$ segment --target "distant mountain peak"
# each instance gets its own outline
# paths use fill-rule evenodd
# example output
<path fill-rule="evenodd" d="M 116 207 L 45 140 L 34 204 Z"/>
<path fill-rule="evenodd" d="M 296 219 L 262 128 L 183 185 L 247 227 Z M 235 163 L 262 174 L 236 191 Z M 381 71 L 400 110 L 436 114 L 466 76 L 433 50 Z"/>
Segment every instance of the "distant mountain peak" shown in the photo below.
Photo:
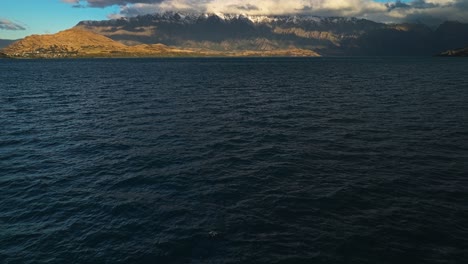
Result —
<path fill-rule="evenodd" d="M 115 19 L 100 21 L 94 21 L 88 20 L 79 22 L 77 26 L 95 25 L 97 23 L 104 23 L 109 25 L 122 23 L 143 22 L 141 23 L 158 22 L 168 22 L 186 24 L 195 23 L 200 21 L 204 21 L 208 19 L 216 19 L 220 21 L 229 22 L 235 20 L 247 20 L 253 23 L 268 23 L 277 22 L 298 23 L 302 23 L 306 22 L 311 23 L 356 23 L 360 21 L 370 21 L 365 19 L 352 17 L 325 17 L 310 15 L 252 15 L 244 14 L 222 13 L 189 13 L 168 11 L 168 12 L 143 15 L 132 17 L 124 17 Z"/>
<path fill-rule="evenodd" d="M 109 37 L 124 44 L 131 45 L 160 43 L 185 48 L 218 50 L 219 51 L 248 50 L 301 49 L 312 50 L 324 55 L 405 55 L 430 55 L 437 54 L 442 51 L 465 46 L 468 42 L 468 24 L 453 22 L 442 23 L 438 28 L 432 28 L 420 23 L 386 24 L 361 18 L 349 17 L 324 17 L 309 15 L 245 15 L 247 14 L 166 12 L 140 16 L 101 21 L 88 21 L 80 22 L 77 26 Z"/>

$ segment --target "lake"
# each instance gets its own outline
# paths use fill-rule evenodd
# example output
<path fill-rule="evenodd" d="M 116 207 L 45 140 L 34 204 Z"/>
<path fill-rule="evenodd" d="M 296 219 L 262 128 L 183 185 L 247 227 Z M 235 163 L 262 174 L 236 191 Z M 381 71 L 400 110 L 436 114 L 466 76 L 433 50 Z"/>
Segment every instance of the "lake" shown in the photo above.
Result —
<path fill-rule="evenodd" d="M 456 58 L 376 58 L 268 58 L 0 60 L 0 251 L 0 263 L 331 263 L 464 263 L 468 254 L 468 60 Z"/>

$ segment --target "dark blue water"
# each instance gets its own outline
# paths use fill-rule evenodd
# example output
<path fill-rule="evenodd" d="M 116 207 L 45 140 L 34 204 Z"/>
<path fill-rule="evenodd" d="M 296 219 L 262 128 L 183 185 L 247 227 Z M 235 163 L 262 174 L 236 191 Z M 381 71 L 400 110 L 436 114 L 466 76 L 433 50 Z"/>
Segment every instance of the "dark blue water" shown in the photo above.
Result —
<path fill-rule="evenodd" d="M 468 258 L 468 60 L 432 58 L 316 58 L 312 59 L 183 59 L 161 60 L 0 60 L 0 263 L 370 263 L 464 263 Z"/>

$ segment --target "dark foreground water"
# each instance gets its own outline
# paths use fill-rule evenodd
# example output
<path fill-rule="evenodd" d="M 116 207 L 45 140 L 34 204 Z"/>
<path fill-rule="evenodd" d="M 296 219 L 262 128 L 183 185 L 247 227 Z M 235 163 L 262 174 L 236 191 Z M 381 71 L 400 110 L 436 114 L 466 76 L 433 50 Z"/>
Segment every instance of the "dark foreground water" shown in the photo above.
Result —
<path fill-rule="evenodd" d="M 0 263 L 399 263 L 466 263 L 468 256 L 468 60 L 432 58 L 315 58 L 311 59 L 223 59 L 0 61 Z"/>

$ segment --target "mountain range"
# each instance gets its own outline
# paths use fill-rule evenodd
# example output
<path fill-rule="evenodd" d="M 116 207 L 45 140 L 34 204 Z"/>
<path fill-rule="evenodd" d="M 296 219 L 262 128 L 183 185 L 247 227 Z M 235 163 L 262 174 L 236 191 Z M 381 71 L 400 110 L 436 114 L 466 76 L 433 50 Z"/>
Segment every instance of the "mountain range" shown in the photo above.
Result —
<path fill-rule="evenodd" d="M 224 14 L 201 14 L 168 12 L 166 13 L 99 21 L 81 21 L 73 28 L 54 35 L 30 36 L 3 49 L 3 53 L 15 57 L 102 57 L 163 56 L 316 56 L 320 55 L 328 56 L 429 56 L 468 45 L 468 24 L 450 21 L 445 22 L 435 28 L 422 24 L 386 24 L 358 18 L 304 16 L 255 16 Z"/>
<path fill-rule="evenodd" d="M 468 24 L 447 21 L 435 28 L 420 24 L 386 24 L 358 18 L 304 16 L 261 16 L 205 14 L 188 14 L 168 12 L 166 13 L 102 21 L 81 21 L 76 27 L 92 31 L 129 45 L 160 43 L 183 48 L 198 48 L 223 51 L 232 50 L 269 50 L 295 48 L 313 50 L 324 56 L 345 55 L 434 55 L 446 50 L 468 46 Z"/>

